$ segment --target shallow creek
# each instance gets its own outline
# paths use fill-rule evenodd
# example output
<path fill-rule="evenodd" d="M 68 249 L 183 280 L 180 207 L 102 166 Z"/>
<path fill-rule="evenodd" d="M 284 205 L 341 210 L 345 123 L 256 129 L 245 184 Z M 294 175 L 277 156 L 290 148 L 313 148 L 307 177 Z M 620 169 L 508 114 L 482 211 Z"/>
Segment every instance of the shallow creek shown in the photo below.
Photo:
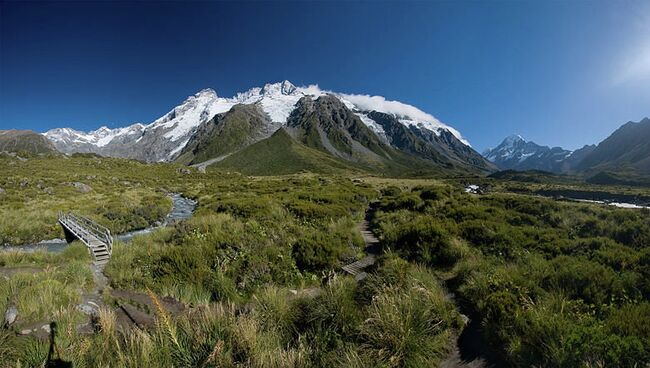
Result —
<path fill-rule="evenodd" d="M 170 194 L 173 203 L 172 210 L 165 218 L 162 224 L 148 227 L 144 229 L 136 230 L 114 236 L 115 239 L 124 242 L 128 242 L 134 237 L 138 235 L 150 233 L 157 229 L 167 226 L 177 221 L 189 219 L 192 215 L 196 206 L 196 202 L 179 194 Z M 4 246 L 0 247 L 0 251 L 13 251 L 32 252 L 42 250 L 56 253 L 61 252 L 69 245 L 64 239 L 52 239 L 33 244 L 29 244 L 18 246 Z"/>

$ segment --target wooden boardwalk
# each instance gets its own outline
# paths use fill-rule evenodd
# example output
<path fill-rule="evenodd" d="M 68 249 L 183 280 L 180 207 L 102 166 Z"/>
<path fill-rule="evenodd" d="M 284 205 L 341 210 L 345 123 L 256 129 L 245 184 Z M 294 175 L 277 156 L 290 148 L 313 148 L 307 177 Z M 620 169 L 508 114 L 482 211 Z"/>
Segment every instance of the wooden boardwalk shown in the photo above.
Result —
<path fill-rule="evenodd" d="M 109 260 L 112 253 L 113 237 L 108 229 L 85 217 L 69 213 L 60 213 L 58 221 L 63 228 L 66 236 L 66 240 L 70 242 L 76 239 L 80 240 L 88 247 L 91 254 L 93 256 L 94 264 L 99 266 L 106 264 Z"/>
<path fill-rule="evenodd" d="M 368 267 L 372 266 L 376 261 L 376 255 L 379 251 L 379 241 L 376 237 L 370 230 L 370 221 L 375 211 L 371 208 L 366 213 L 365 219 L 359 224 L 359 230 L 363 238 L 365 245 L 365 252 L 368 254 L 362 259 L 342 267 L 344 271 L 354 276 L 357 281 L 364 279 L 367 275 L 363 270 Z"/>

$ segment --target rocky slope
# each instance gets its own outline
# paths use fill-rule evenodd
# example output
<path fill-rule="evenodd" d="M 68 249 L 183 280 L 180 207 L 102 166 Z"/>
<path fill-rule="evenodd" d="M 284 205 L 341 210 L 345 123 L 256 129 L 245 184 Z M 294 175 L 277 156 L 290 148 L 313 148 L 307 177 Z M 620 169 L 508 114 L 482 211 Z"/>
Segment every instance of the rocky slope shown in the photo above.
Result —
<path fill-rule="evenodd" d="M 53 144 L 40 134 L 33 131 L 25 130 L 0 130 L 0 152 L 26 152 L 38 154 L 45 153 L 53 153 L 57 152 Z"/>

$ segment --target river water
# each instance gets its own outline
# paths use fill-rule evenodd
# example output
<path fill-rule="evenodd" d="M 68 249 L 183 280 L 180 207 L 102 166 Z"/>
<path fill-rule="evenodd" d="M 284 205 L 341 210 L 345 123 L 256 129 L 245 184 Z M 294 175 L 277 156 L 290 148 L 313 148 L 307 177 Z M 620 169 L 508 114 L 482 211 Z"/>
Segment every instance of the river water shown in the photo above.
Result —
<path fill-rule="evenodd" d="M 169 196 L 172 199 L 173 205 L 171 212 L 165 218 L 162 224 L 157 226 L 153 226 L 143 229 L 137 230 L 114 236 L 115 239 L 124 242 L 128 242 L 134 237 L 138 235 L 151 233 L 155 230 L 169 225 L 175 222 L 188 219 L 192 216 L 197 203 L 190 199 L 184 197 L 179 194 L 173 194 Z M 0 246 L 0 251 L 11 251 L 32 252 L 41 250 L 58 253 L 63 251 L 69 244 L 63 239 L 55 239 L 43 241 L 38 243 L 18 246 Z"/>

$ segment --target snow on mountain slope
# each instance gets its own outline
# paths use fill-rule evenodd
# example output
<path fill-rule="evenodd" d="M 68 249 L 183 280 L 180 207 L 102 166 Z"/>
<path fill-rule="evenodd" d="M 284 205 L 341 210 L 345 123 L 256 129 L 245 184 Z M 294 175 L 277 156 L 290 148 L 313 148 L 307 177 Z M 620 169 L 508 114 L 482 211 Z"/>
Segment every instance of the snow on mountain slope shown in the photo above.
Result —
<path fill-rule="evenodd" d="M 531 169 L 555 172 L 561 172 L 565 169 L 564 161 L 572 155 L 572 151 L 566 150 L 559 147 L 550 147 L 538 145 L 531 141 L 527 141 L 519 135 L 510 135 L 503 140 L 502 143 L 493 149 L 488 149 L 483 153 L 484 157 L 495 164 L 502 169 L 529 170 Z"/>
<path fill-rule="evenodd" d="M 469 142 L 463 138 L 459 131 L 441 122 L 431 115 L 413 106 L 397 101 L 387 100 L 381 96 L 360 95 L 350 94 L 336 94 L 340 97 L 350 102 L 358 109 L 364 111 L 376 111 L 394 115 L 398 118 L 401 123 L 409 126 L 413 125 L 419 128 L 423 128 L 431 131 L 439 135 L 441 130 L 446 130 L 450 132 L 457 138 L 466 145 L 470 146 Z"/>
<path fill-rule="evenodd" d="M 117 137 L 126 136 L 131 136 L 137 139 L 141 137 L 145 127 L 144 125 L 138 123 L 123 128 L 109 129 L 105 125 L 94 131 L 86 132 L 79 131 L 69 128 L 58 128 L 50 130 L 44 134 L 48 139 L 54 143 L 57 148 L 66 153 L 75 152 L 93 152 L 94 147 L 100 148 L 108 145 L 111 141 Z"/>
<path fill-rule="evenodd" d="M 205 89 L 188 98 L 181 104 L 148 125 L 136 124 L 123 128 L 110 129 L 105 127 L 89 132 L 82 132 L 67 128 L 52 129 L 44 134 L 61 152 L 93 152 L 108 156 L 127 157 L 150 161 L 171 161 L 178 155 L 200 125 L 212 119 L 215 115 L 229 111 L 235 104 L 257 104 L 270 118 L 273 123 L 284 124 L 300 99 L 306 96 L 315 99 L 325 94 L 331 94 L 339 99 L 349 108 L 355 112 L 366 125 L 381 137 L 386 137 L 382 127 L 367 116 L 369 111 L 377 111 L 394 115 L 403 124 L 429 130 L 439 135 L 442 130 L 447 130 L 465 144 L 469 144 L 458 131 L 442 123 L 434 117 L 410 105 L 376 96 L 345 94 L 322 90 L 316 85 L 297 87 L 287 80 L 277 83 L 267 84 L 263 87 L 256 87 L 229 98 L 221 97 L 212 89 Z"/>

